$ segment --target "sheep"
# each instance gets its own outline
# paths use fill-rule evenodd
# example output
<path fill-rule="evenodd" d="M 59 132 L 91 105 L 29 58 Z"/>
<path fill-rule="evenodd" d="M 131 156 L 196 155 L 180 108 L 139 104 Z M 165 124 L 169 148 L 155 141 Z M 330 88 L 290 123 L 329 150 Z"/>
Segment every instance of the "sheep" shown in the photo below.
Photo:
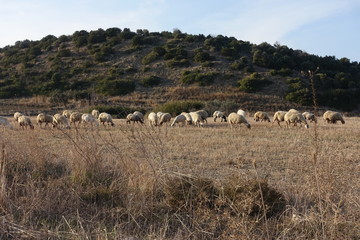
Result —
<path fill-rule="evenodd" d="M 97 109 L 93 109 L 91 113 L 91 115 L 92 115 L 96 118 L 94 119 L 98 119 L 100 113 Z"/>
<path fill-rule="evenodd" d="M 105 123 L 109 124 L 108 125 L 110 124 L 111 126 L 115 126 L 115 124 L 113 122 L 112 116 L 109 114 L 105 112 L 101 112 L 103 113 L 100 113 L 98 119 L 99 123 L 102 123 L 105 127 Z"/>
<path fill-rule="evenodd" d="M 192 119 L 192 123 L 196 126 L 201 127 L 203 127 L 204 123 L 204 119 L 199 112 L 191 112 L 189 113 Z"/>
<path fill-rule="evenodd" d="M 294 113 L 299 113 L 299 111 L 295 109 L 291 109 L 287 112 Z"/>
<path fill-rule="evenodd" d="M 136 121 L 138 123 L 140 122 L 142 124 L 144 123 L 142 119 L 141 119 L 139 115 L 132 114 L 128 114 L 126 118 L 126 123 L 130 124 L 132 121 L 134 125 Z"/>
<path fill-rule="evenodd" d="M 182 126 L 185 126 L 186 122 L 186 117 L 184 115 L 180 114 L 181 115 L 176 116 L 173 121 L 171 125 L 172 128 L 175 124 L 178 124 L 179 127 L 180 123 L 182 123 Z"/>
<path fill-rule="evenodd" d="M 70 126 L 67 118 L 63 115 L 59 114 L 55 114 L 53 117 L 53 128 L 60 126 L 62 126 L 66 128 L 66 129 L 70 129 Z"/>
<path fill-rule="evenodd" d="M 315 115 L 313 113 L 305 112 L 301 114 L 305 117 L 306 121 L 307 119 L 310 123 L 313 122 L 317 123 L 317 119 Z"/>
<path fill-rule="evenodd" d="M 143 122 L 144 122 L 144 116 L 141 112 L 137 111 L 136 111 L 132 114 L 137 115 L 138 115 Z"/>
<path fill-rule="evenodd" d="M 11 129 L 13 129 L 12 125 L 10 124 L 7 118 L 0 116 L 0 125 L 3 126 L 7 127 Z"/>
<path fill-rule="evenodd" d="M 79 122 L 80 125 L 81 121 L 82 117 L 81 119 L 82 115 L 82 113 L 76 112 L 72 112 L 69 119 L 70 121 L 70 125 L 73 123 L 75 126 L 77 121 L 78 122 Z"/>
<path fill-rule="evenodd" d="M 81 120 L 82 124 L 91 124 L 92 127 L 95 123 L 96 126 L 99 126 L 99 124 L 97 120 L 93 114 L 92 114 L 85 113 L 81 115 Z"/>
<path fill-rule="evenodd" d="M 266 112 L 259 111 L 255 113 L 254 116 L 254 120 L 257 121 L 266 121 L 270 122 L 270 118 L 267 112 Z"/>
<path fill-rule="evenodd" d="M 329 110 L 327 111 L 323 114 L 323 118 L 324 122 L 329 123 L 329 119 L 330 113 L 331 113 L 333 112 Z"/>
<path fill-rule="evenodd" d="M 29 125 L 30 129 L 34 129 L 34 127 L 29 117 L 22 115 L 18 117 L 18 121 L 20 125 L 22 128 L 23 129 L 28 127 Z"/>
<path fill-rule="evenodd" d="M 186 117 L 186 123 L 189 125 L 193 124 L 192 123 L 192 118 L 190 114 L 191 113 L 184 112 L 180 113 Z"/>
<path fill-rule="evenodd" d="M 159 120 L 161 116 L 161 115 L 165 113 L 161 112 L 157 112 L 156 114 L 158 118 Z"/>
<path fill-rule="evenodd" d="M 287 112 L 285 111 L 279 111 L 275 112 L 275 113 L 273 117 L 273 120 L 271 125 L 274 125 L 272 124 L 276 121 L 277 123 L 280 127 L 281 128 L 280 122 L 284 121 L 284 117 Z"/>
<path fill-rule="evenodd" d="M 228 121 L 232 129 L 234 124 L 239 124 L 244 123 L 249 130 L 251 127 L 251 126 L 244 116 L 236 113 L 234 112 L 232 113 L 230 113 L 228 117 Z"/>
<path fill-rule="evenodd" d="M 68 119 L 69 119 L 71 114 L 73 111 L 69 110 L 64 110 L 62 114 L 64 116 Z"/>
<path fill-rule="evenodd" d="M 209 115 L 208 114 L 205 110 L 197 110 L 199 111 L 195 111 L 200 114 L 200 115 L 203 119 L 203 121 L 207 123 L 207 119 Z"/>
<path fill-rule="evenodd" d="M 38 126 L 39 124 L 41 128 L 42 127 L 42 123 L 45 123 L 45 127 L 48 126 L 49 123 L 53 125 L 53 116 L 43 113 L 39 113 L 41 114 L 38 114 L 36 119 L 37 123 Z"/>
<path fill-rule="evenodd" d="M 297 123 L 303 123 L 305 124 L 305 128 L 309 128 L 309 126 L 305 118 L 301 113 L 297 112 L 287 112 L 284 117 L 284 121 L 286 122 L 286 127 L 289 128 L 290 128 L 290 123 L 294 123 L 295 126 L 296 124 Z"/>
<path fill-rule="evenodd" d="M 171 120 L 171 115 L 168 113 L 164 113 L 160 116 L 159 123 L 161 125 L 164 123 L 170 122 Z"/>
<path fill-rule="evenodd" d="M 23 115 L 23 114 L 19 112 L 15 112 L 14 114 L 14 118 L 17 123 L 19 117 Z"/>
<path fill-rule="evenodd" d="M 345 124 L 345 122 L 342 115 L 338 112 L 332 111 L 328 111 L 326 112 L 325 112 L 323 116 L 325 121 L 328 123 L 331 123 L 336 124 L 337 121 L 341 121 L 342 124 Z"/>
<path fill-rule="evenodd" d="M 241 115 L 245 117 L 246 117 L 246 112 L 244 110 L 240 109 L 237 111 L 237 114 Z"/>
<path fill-rule="evenodd" d="M 150 112 L 148 116 L 149 125 L 152 126 L 157 126 L 158 124 L 158 117 L 156 113 L 152 112 Z"/>
<path fill-rule="evenodd" d="M 220 111 L 215 111 L 213 114 L 214 122 L 216 122 L 216 119 L 219 118 L 221 119 L 221 123 L 222 121 L 227 122 L 227 119 L 224 113 Z"/>

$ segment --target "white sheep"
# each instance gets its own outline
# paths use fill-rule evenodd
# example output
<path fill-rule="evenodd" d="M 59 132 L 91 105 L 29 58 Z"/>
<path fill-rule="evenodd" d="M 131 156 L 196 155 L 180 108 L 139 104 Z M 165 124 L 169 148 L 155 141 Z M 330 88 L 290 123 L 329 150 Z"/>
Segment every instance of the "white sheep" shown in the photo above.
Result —
<path fill-rule="evenodd" d="M 257 121 L 266 121 L 270 122 L 270 118 L 267 112 L 259 111 L 255 113 L 254 116 L 254 120 Z"/>
<path fill-rule="evenodd" d="M 57 127 L 61 126 L 67 129 L 70 129 L 70 126 L 67 118 L 63 115 L 59 114 L 55 114 L 53 117 L 53 127 Z"/>
<path fill-rule="evenodd" d="M 0 125 L 3 126 L 7 127 L 11 129 L 13 129 L 12 125 L 10 124 L 7 118 L 0 116 Z"/>
<path fill-rule="evenodd" d="M 72 124 L 76 125 L 76 123 L 77 121 L 80 125 L 81 121 L 82 113 L 78 112 L 72 112 L 70 115 L 69 119 L 70 123 L 70 125 Z"/>
<path fill-rule="evenodd" d="M 23 115 L 23 114 L 19 112 L 15 112 L 14 114 L 14 118 L 17 123 L 19 117 Z"/>
<path fill-rule="evenodd" d="M 105 127 L 105 123 L 109 124 L 108 125 L 110 124 L 111 126 L 115 126 L 115 124 L 113 122 L 112 116 L 109 114 L 105 112 L 103 112 L 99 114 L 98 120 L 100 124 L 102 123 Z"/>
<path fill-rule="evenodd" d="M 201 115 L 200 113 L 196 112 L 191 112 L 189 113 L 192 119 L 192 123 L 196 126 L 201 127 L 203 127 L 204 123 L 204 119 Z"/>
<path fill-rule="evenodd" d="M 227 119 L 224 113 L 220 111 L 215 111 L 213 114 L 214 122 L 216 122 L 216 119 L 219 118 L 220 118 L 222 123 L 224 121 L 227 122 Z"/>
<path fill-rule="evenodd" d="M 157 112 L 156 114 L 158 118 L 159 120 L 161 116 L 161 115 L 165 113 L 161 112 Z"/>
<path fill-rule="evenodd" d="M 284 117 L 284 121 L 286 122 L 286 127 L 289 128 L 290 128 L 290 123 L 293 123 L 294 125 L 294 126 L 298 123 L 303 123 L 305 124 L 305 128 L 309 128 L 309 126 L 305 118 L 301 113 L 297 112 L 287 112 Z"/>
<path fill-rule="evenodd" d="M 181 122 L 182 126 L 185 126 L 186 122 L 186 117 L 184 115 L 180 114 L 181 115 L 176 116 L 173 121 L 171 125 L 171 127 L 175 126 L 175 124 L 179 124 L 177 125 L 179 126 Z"/>
<path fill-rule="evenodd" d="M 93 109 L 91 113 L 91 115 L 92 115 L 96 118 L 94 119 L 98 119 L 100 113 L 97 109 Z"/>
<path fill-rule="evenodd" d="M 82 124 L 91 124 L 92 127 L 95 123 L 95 126 L 99 126 L 99 124 L 97 120 L 93 114 L 84 113 L 83 115 L 82 113 L 81 120 Z"/>
<path fill-rule="evenodd" d="M 144 116 L 141 112 L 137 111 L 136 111 L 132 114 L 139 116 L 142 121 L 144 122 Z"/>
<path fill-rule="evenodd" d="M 161 115 L 159 119 L 159 124 L 161 125 L 163 124 L 171 121 L 171 117 L 170 113 L 165 113 L 161 114 Z"/>
<path fill-rule="evenodd" d="M 246 112 L 244 110 L 240 109 L 237 111 L 237 114 L 241 115 L 245 117 L 246 117 Z"/>
<path fill-rule="evenodd" d="M 133 114 L 128 114 L 126 118 L 126 123 L 130 124 L 132 121 L 134 125 L 136 121 L 138 123 L 140 122 L 142 124 L 144 123 L 142 119 L 141 119 L 139 115 Z"/>
<path fill-rule="evenodd" d="M 28 127 L 29 125 L 30 129 L 34 129 L 34 127 L 29 117 L 22 115 L 18 117 L 18 122 L 22 128 L 23 129 Z"/>
<path fill-rule="evenodd" d="M 325 112 L 323 116 L 324 120 L 328 123 L 331 123 L 336 124 L 337 121 L 341 121 L 342 124 L 346 124 L 345 123 L 343 116 L 338 112 L 334 111 L 328 111 L 326 112 Z"/>
<path fill-rule="evenodd" d="M 195 111 L 200 114 L 200 115 L 203 119 L 203 121 L 207 123 L 207 119 L 209 115 L 208 114 L 205 110 L 197 110 L 199 111 Z"/>
<path fill-rule="evenodd" d="M 291 109 L 287 112 L 294 113 L 299 113 L 299 111 L 295 109 Z"/>
<path fill-rule="evenodd" d="M 241 125 L 242 123 L 246 125 L 246 127 L 250 129 L 251 127 L 251 126 L 244 116 L 236 113 L 234 113 L 236 112 L 230 113 L 228 117 L 228 121 L 232 129 L 234 124 L 238 124 Z"/>
<path fill-rule="evenodd" d="M 64 110 L 62 114 L 64 116 L 68 119 L 69 119 L 71 114 L 73 111 L 71 110 Z"/>
<path fill-rule="evenodd" d="M 190 114 L 191 113 L 184 112 L 180 113 L 186 117 L 186 123 L 189 125 L 193 124 L 192 123 L 192 118 Z"/>
<path fill-rule="evenodd" d="M 324 111 L 323 118 L 324 122 L 329 123 L 329 118 L 331 112 L 333 112 L 329 110 L 325 112 Z"/>
<path fill-rule="evenodd" d="M 271 125 L 274 125 L 272 124 L 276 121 L 279 126 L 281 127 L 280 122 L 283 122 L 284 121 L 284 117 L 287 112 L 285 111 L 279 111 L 275 112 L 275 113 L 273 117 L 273 120 Z"/>
<path fill-rule="evenodd" d="M 317 123 L 317 119 L 315 115 L 313 113 L 307 112 L 305 112 L 301 114 L 305 117 L 306 121 L 307 119 L 310 123 L 313 122 Z"/>
<path fill-rule="evenodd" d="M 148 116 L 149 125 L 152 126 L 157 126 L 158 124 L 158 117 L 156 113 L 154 112 L 150 112 Z"/>
<path fill-rule="evenodd" d="M 42 123 L 45 123 L 45 127 L 48 126 L 49 122 L 51 124 L 53 124 L 53 116 L 43 113 L 39 113 L 41 114 L 38 114 L 36 120 L 38 126 L 39 124 L 41 128 L 42 127 Z"/>

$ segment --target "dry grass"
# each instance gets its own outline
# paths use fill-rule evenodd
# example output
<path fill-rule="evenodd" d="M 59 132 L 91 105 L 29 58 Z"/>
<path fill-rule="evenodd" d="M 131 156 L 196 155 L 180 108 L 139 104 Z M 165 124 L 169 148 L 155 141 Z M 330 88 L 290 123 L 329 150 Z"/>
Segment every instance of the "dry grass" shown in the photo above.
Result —
<path fill-rule="evenodd" d="M 319 139 L 314 143 L 314 129 L 297 128 L 285 129 L 265 123 L 252 123 L 252 130 L 243 127 L 232 129 L 225 123 L 213 123 L 211 118 L 206 128 L 180 127 L 150 128 L 146 126 L 126 125 L 124 120 L 115 120 L 116 128 L 58 130 L 37 128 L 31 131 L 0 129 L 0 172 L 0 208 L 1 214 L 0 239 L 124 239 L 134 237 L 141 239 L 360 239 L 360 189 L 359 176 L 360 168 L 359 147 L 360 118 L 346 118 L 346 125 L 326 125 L 320 122 L 318 128 Z"/>

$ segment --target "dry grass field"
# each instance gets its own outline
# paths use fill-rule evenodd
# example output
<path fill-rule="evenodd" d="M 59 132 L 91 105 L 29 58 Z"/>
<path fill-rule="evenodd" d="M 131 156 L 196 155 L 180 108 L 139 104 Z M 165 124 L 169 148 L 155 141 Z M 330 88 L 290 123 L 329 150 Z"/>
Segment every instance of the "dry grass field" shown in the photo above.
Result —
<path fill-rule="evenodd" d="M 227 123 L 214 122 L 210 117 L 205 128 L 164 126 L 152 128 L 147 125 L 127 125 L 123 119 L 115 119 L 115 127 L 86 128 L 82 127 L 66 130 L 35 127 L 35 130 L 21 130 L 17 125 L 14 130 L 0 128 L 0 214 L 0 239 L 212 239 L 360 239 L 360 118 L 348 117 L 345 124 L 324 124 L 321 119 L 316 127 L 311 123 L 309 129 L 294 127 L 288 129 L 267 123 L 250 121 L 253 127 L 249 130 L 242 126 L 232 130 Z"/>

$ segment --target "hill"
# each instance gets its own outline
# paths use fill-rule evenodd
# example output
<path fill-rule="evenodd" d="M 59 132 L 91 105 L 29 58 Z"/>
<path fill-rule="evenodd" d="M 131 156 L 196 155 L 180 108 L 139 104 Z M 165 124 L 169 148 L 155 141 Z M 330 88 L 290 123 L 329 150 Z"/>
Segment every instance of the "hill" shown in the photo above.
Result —
<path fill-rule="evenodd" d="M 3 106 L 7 106 L 10 102 L 18 107 L 23 107 L 20 102 L 16 105 L 14 98 L 31 98 L 30 102 L 35 102 L 34 107 L 39 106 L 54 108 L 76 103 L 78 106 L 91 105 L 114 105 L 133 108 L 151 109 L 172 101 L 199 101 L 208 106 L 225 106 L 229 108 L 242 106 L 248 109 L 261 109 L 273 111 L 290 106 L 300 107 L 313 105 L 308 70 L 320 69 L 313 77 L 319 105 L 349 111 L 358 110 L 360 100 L 360 65 L 356 62 L 350 62 L 348 58 L 337 59 L 333 57 L 319 57 L 300 50 L 295 50 L 279 44 L 271 45 L 265 42 L 259 45 L 229 37 L 220 35 L 216 36 L 192 35 L 176 30 L 172 32 L 150 32 L 144 29 L 133 32 L 129 29 L 110 28 L 91 31 L 77 31 L 71 35 L 57 37 L 49 35 L 38 41 L 17 41 L 14 46 L 8 46 L 0 49 L 0 98 L 9 100 L 2 100 Z"/>

